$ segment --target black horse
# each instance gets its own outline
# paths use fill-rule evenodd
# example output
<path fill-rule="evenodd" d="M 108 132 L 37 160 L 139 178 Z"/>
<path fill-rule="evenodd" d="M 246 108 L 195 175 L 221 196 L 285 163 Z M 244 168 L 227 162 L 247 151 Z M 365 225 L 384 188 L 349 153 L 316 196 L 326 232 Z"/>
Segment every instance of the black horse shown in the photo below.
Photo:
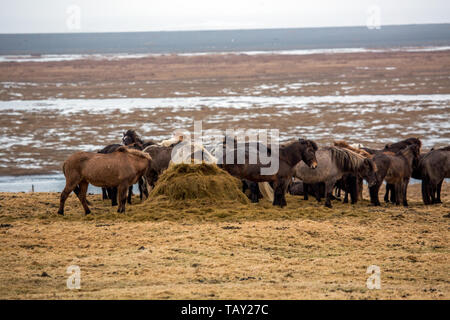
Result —
<path fill-rule="evenodd" d="M 136 132 L 137 131 L 131 130 L 127 130 L 127 131 L 123 133 L 122 143 L 126 146 L 134 144 L 136 145 L 140 145 L 141 149 L 142 150 L 146 148 L 148 146 L 156 144 L 156 142 L 152 140 L 150 140 L 146 142 L 144 142 Z"/>

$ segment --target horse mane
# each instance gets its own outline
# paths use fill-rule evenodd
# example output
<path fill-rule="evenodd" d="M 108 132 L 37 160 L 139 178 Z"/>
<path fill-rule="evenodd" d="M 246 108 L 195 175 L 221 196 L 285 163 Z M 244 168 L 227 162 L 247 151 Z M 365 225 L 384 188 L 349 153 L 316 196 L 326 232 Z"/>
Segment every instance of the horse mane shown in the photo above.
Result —
<path fill-rule="evenodd" d="M 348 171 L 357 171 L 361 166 L 366 158 L 352 151 L 346 149 L 333 146 L 323 148 L 326 150 L 329 150 L 333 161 L 335 161 L 336 165 L 343 170 Z"/>
<path fill-rule="evenodd" d="M 406 156 L 408 153 L 413 152 L 413 148 L 417 148 L 417 154 L 419 155 L 420 150 L 420 146 L 416 144 L 412 144 L 397 152 L 396 155 Z M 414 157 L 414 154 L 413 155 Z"/>
<path fill-rule="evenodd" d="M 450 151 L 450 146 L 445 146 L 447 147 L 443 147 L 436 150 L 443 151 Z"/>
<path fill-rule="evenodd" d="M 341 140 L 337 141 L 334 141 L 333 144 L 334 146 L 342 148 L 347 149 L 356 153 L 366 158 L 371 158 L 372 156 L 370 153 L 364 150 L 352 147 L 352 146 L 345 141 Z"/>
<path fill-rule="evenodd" d="M 121 146 L 114 152 L 119 152 L 132 154 L 132 155 L 143 158 L 149 160 L 151 160 L 151 156 L 149 154 L 136 149 L 125 147 L 127 146 Z"/>
<path fill-rule="evenodd" d="M 319 150 L 318 149 L 318 147 L 317 143 L 311 140 L 303 139 L 301 138 L 297 140 L 301 143 L 305 143 L 311 145 L 311 146 L 314 150 L 315 151 Z"/>
<path fill-rule="evenodd" d="M 420 139 L 418 138 L 407 138 L 407 139 L 397 142 L 398 143 L 387 144 L 384 149 L 396 149 L 398 148 L 403 149 L 411 145 L 415 144 L 419 146 L 419 150 L 422 146 L 422 143 Z"/>

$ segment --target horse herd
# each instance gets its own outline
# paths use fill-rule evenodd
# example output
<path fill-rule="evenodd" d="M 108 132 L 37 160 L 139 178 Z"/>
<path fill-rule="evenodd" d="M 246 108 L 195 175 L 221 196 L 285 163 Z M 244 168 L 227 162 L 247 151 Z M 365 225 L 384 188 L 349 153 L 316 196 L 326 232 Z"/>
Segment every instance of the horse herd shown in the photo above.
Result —
<path fill-rule="evenodd" d="M 353 204 L 362 198 L 363 179 L 368 183 L 371 205 L 380 206 L 379 192 L 384 180 L 386 184 L 385 201 L 407 206 L 407 188 L 411 177 L 422 180 L 422 196 L 424 204 L 441 203 L 440 195 L 443 180 L 450 177 L 450 146 L 421 153 L 422 142 L 417 138 L 410 138 L 388 145 L 379 150 L 366 148 L 360 145 L 350 145 L 344 141 L 335 141 L 333 145 L 320 148 L 313 140 L 298 139 L 280 145 L 278 152 L 279 167 L 277 172 L 272 174 L 261 174 L 261 169 L 267 167 L 254 154 L 263 148 L 269 155 L 272 151 L 269 147 L 261 143 L 239 143 L 235 138 L 233 146 L 226 146 L 225 138 L 222 147 L 222 161 L 217 162 L 219 167 L 243 181 L 243 191 L 250 190 L 249 198 L 255 203 L 262 197 L 261 186 L 272 191 L 273 204 L 282 207 L 286 205 L 285 192 L 297 195 L 303 195 L 307 201 L 309 195 L 315 196 L 318 201 L 325 197 L 325 206 L 332 208 L 332 201 L 342 191 L 346 192 L 344 202 L 348 202 L 349 195 Z M 86 196 L 89 183 L 102 188 L 103 201 L 109 199 L 113 206 L 118 205 L 118 212 L 125 212 L 126 201 L 131 205 L 132 185 L 138 183 L 141 200 L 149 195 L 147 185 L 154 187 L 163 171 L 167 169 L 171 163 L 173 149 L 180 143 L 184 143 L 181 135 L 159 143 L 152 141 L 144 142 L 134 130 L 129 130 L 123 134 L 122 143 L 109 145 L 96 153 L 90 152 L 78 152 L 72 155 L 64 162 L 63 169 L 67 184 L 61 193 L 58 213 L 63 215 L 65 201 L 72 191 L 78 196 L 86 214 L 90 213 Z M 232 152 L 235 156 L 240 148 L 245 148 L 245 162 L 241 164 L 227 162 L 227 153 Z M 214 158 L 206 149 L 202 147 L 200 151 Z M 255 164 L 250 164 L 249 159 L 258 159 Z"/>

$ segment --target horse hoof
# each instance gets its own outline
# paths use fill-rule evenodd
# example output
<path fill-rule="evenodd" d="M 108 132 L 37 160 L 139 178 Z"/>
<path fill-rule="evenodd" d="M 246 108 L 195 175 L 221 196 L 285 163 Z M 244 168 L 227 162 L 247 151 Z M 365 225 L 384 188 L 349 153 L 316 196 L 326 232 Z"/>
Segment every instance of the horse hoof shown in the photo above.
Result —
<path fill-rule="evenodd" d="M 91 211 L 89 210 L 87 211 L 85 211 L 85 215 L 87 215 L 91 213 Z"/>
<path fill-rule="evenodd" d="M 325 204 L 325 207 L 332 208 L 332 205 L 330 204 Z"/>
<path fill-rule="evenodd" d="M 64 216 L 64 211 L 58 210 L 57 214 L 58 213 L 60 215 Z"/>

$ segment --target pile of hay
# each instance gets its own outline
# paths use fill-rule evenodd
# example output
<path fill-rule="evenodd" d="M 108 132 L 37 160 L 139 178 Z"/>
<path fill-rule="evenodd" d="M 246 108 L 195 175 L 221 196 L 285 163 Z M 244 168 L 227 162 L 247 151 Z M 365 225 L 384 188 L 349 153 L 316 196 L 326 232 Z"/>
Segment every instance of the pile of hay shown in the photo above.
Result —
<path fill-rule="evenodd" d="M 159 178 L 155 186 L 150 195 L 150 198 L 162 196 L 166 197 L 171 201 L 204 199 L 213 202 L 220 202 L 226 200 L 232 200 L 244 204 L 250 203 L 242 191 L 242 186 L 240 181 L 218 167 L 214 164 L 209 164 L 203 163 L 201 164 L 177 164 L 169 166 Z"/>

